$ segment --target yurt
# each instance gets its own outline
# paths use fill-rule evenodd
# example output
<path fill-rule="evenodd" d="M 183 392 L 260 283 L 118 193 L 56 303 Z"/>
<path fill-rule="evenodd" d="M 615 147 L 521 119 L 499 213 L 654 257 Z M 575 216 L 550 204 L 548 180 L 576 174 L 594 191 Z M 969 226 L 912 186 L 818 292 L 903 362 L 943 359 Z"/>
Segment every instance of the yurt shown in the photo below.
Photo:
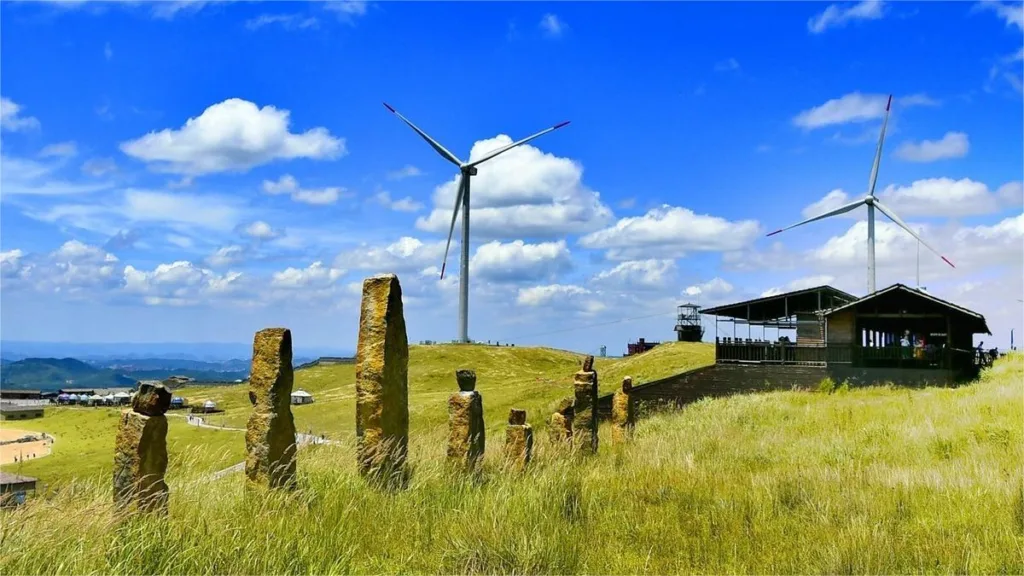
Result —
<path fill-rule="evenodd" d="M 203 408 L 204 412 L 212 412 L 216 410 L 216 403 L 211 400 L 208 400 L 203 403 Z"/>
<path fill-rule="evenodd" d="M 120 392 L 113 395 L 113 403 L 116 405 L 128 404 L 131 398 L 131 394 L 124 392 Z"/>
<path fill-rule="evenodd" d="M 311 394 L 301 389 L 291 392 L 291 404 L 296 405 L 308 404 L 313 403 L 314 399 Z"/>

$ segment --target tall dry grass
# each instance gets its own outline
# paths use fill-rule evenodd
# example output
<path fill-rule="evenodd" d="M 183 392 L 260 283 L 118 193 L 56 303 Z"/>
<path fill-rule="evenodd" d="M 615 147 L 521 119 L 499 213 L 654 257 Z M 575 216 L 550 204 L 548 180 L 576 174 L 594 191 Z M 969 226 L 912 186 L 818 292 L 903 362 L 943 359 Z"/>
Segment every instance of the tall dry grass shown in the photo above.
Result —
<path fill-rule="evenodd" d="M 108 482 L 80 482 L 0 516 L 0 572 L 5 574 L 424 573 L 982 573 L 1024 573 L 1024 359 L 1019 355 L 1000 363 L 975 384 L 955 389 L 904 390 L 895 388 L 777 393 L 703 401 L 676 413 L 657 414 L 639 423 L 633 444 L 613 449 L 603 428 L 599 456 L 570 458 L 554 449 L 539 428 L 535 461 L 526 473 L 505 472 L 500 465 L 500 437 L 490 436 L 484 469 L 477 477 L 456 473 L 444 466 L 444 429 L 417 434 L 411 446 L 412 481 L 406 490 L 388 493 L 368 488 L 356 472 L 352 447 L 318 446 L 300 451 L 300 489 L 288 495 L 245 490 L 241 474 L 211 482 L 186 464 L 175 467 L 169 517 L 140 516 L 116 522 Z"/>

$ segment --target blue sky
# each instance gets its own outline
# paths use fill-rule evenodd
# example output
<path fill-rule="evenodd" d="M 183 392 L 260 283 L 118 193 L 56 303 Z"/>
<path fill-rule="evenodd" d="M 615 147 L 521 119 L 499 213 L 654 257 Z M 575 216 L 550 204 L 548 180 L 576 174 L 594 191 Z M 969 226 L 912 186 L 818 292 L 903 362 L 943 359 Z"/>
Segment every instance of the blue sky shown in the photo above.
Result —
<path fill-rule="evenodd" d="M 9 2 L 0 6 L 0 93 L 3 103 L 0 197 L 4 340 L 99 342 L 245 342 L 262 326 L 292 327 L 297 346 L 354 348 L 361 278 L 392 271 L 402 279 L 411 341 L 456 337 L 457 245 L 445 281 L 437 280 L 457 172 L 380 104 L 386 100 L 464 160 L 567 119 L 572 124 L 483 164 L 473 184 L 470 337 L 618 353 L 630 339 L 671 339 L 675 305 L 689 299 L 711 304 L 827 282 L 860 295 L 866 290 L 864 209 L 765 239 L 765 233 L 864 195 L 887 93 L 895 96 L 876 193 L 958 267 L 953 270 L 922 248 L 919 273 L 931 292 L 986 314 L 995 334 L 985 342 L 1007 346 L 1011 327 L 1020 333 L 1024 268 L 1022 58 L 1024 14 L 1019 3 L 724 3 Z M 915 282 L 917 243 L 906 232 L 878 223 L 878 285 Z"/>

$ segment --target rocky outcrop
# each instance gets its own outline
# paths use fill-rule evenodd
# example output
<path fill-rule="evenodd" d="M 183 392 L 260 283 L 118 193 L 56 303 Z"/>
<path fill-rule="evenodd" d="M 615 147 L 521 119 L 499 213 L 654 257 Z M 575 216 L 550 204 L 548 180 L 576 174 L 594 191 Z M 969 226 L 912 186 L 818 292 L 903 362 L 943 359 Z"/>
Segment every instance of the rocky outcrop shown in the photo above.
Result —
<path fill-rule="evenodd" d="M 257 332 L 254 338 L 252 363 L 249 381 L 249 398 L 253 408 L 247 424 L 245 473 L 249 481 L 255 484 L 275 488 L 294 488 L 296 471 L 296 432 L 290 401 L 294 379 L 292 363 L 292 341 L 290 331 L 284 328 L 269 328 Z"/>

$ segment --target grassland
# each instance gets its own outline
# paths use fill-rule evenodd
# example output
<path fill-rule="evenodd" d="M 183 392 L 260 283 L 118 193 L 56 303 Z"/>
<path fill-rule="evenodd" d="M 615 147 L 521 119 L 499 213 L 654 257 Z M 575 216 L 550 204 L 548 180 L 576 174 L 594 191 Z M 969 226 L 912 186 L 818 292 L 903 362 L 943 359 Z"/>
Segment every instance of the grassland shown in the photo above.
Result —
<path fill-rule="evenodd" d="M 412 441 L 413 482 L 405 492 L 383 493 L 366 487 L 356 473 L 351 443 L 314 447 L 299 453 L 300 490 L 288 495 L 246 492 L 239 474 L 210 483 L 189 465 L 179 465 L 169 480 L 172 491 L 170 516 L 114 522 L 108 482 L 85 481 L 1 517 L 0 573 L 636 573 L 1024 573 L 1024 357 L 1016 355 L 1000 361 L 975 384 L 958 388 L 911 390 L 883 387 L 833 392 L 783 392 L 709 400 L 641 421 L 632 445 L 609 448 L 607 429 L 602 429 L 602 451 L 595 457 L 569 459 L 549 446 L 540 427 L 536 461 L 525 474 L 507 473 L 499 465 L 500 439 L 490 435 L 484 470 L 477 478 L 455 474 L 443 464 L 445 426 L 430 426 L 433 417 L 420 411 Z M 438 397 L 452 388 L 449 376 L 437 375 Z M 501 389 L 497 381 L 488 393 L 482 373 L 485 403 Z M 551 351 L 553 376 L 562 355 Z M 503 374 L 496 362 L 489 377 Z"/>

